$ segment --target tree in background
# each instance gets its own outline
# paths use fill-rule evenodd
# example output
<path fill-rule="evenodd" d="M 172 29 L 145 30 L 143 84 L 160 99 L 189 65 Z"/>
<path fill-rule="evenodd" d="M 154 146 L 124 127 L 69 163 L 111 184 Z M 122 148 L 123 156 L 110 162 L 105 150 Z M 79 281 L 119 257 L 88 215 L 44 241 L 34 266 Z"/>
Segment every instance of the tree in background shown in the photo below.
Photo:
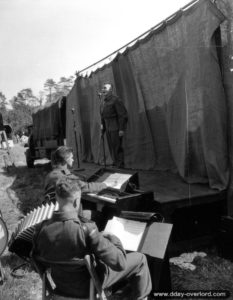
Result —
<path fill-rule="evenodd" d="M 14 101 L 18 103 L 22 103 L 33 107 L 38 107 L 40 104 L 40 100 L 35 96 L 34 96 L 31 88 L 25 88 L 27 89 L 23 89 L 19 92 L 18 93 L 16 97 L 14 97 Z"/>
<path fill-rule="evenodd" d="M 60 97 L 65 96 L 69 93 L 74 83 L 74 76 L 68 77 L 61 77 L 57 83 L 52 79 L 47 79 L 44 85 L 44 90 L 39 92 L 39 97 L 35 96 L 31 88 L 27 88 L 23 89 L 17 93 L 17 96 L 14 96 L 9 102 L 4 95 L 0 90 L 0 110 L 3 116 L 5 124 L 9 124 L 12 128 L 15 133 L 26 131 L 28 126 L 32 124 L 32 113 L 36 111 L 40 107 L 44 104 L 44 99 L 48 103 L 52 103 L 58 100 Z M 12 109 L 9 109 L 8 103 L 10 103 Z"/>
<path fill-rule="evenodd" d="M 9 101 L 12 107 L 12 109 L 6 109 L 6 113 L 3 115 L 4 121 L 7 124 L 11 125 L 13 131 L 18 133 L 27 131 L 27 126 L 31 125 L 32 123 L 32 113 L 37 109 L 40 104 L 40 100 L 35 96 L 34 95 L 31 88 L 26 88 L 21 90 L 21 91 L 17 93 L 17 96 L 15 96 Z"/>
<path fill-rule="evenodd" d="M 51 103 L 54 102 L 55 98 L 54 94 L 56 90 L 56 82 L 52 79 L 47 79 L 45 83 L 44 84 L 45 91 L 47 92 L 46 99 L 47 97 L 47 103 Z"/>
<path fill-rule="evenodd" d="M 67 78 L 65 77 L 61 77 L 58 83 L 57 84 L 57 94 L 60 96 L 67 96 L 71 89 L 74 83 L 74 76 L 71 76 Z"/>
<path fill-rule="evenodd" d="M 20 106 L 16 104 L 16 106 L 15 104 L 12 111 L 11 109 L 8 113 L 8 120 L 11 122 L 9 122 L 14 132 L 18 133 L 27 131 L 27 127 L 32 124 L 32 116 L 31 118 L 32 113 L 31 109 L 28 106 L 24 105 Z"/>
<path fill-rule="evenodd" d="M 6 97 L 0 90 L 0 111 L 2 115 L 3 119 L 3 120 L 7 120 L 8 119 L 7 112 L 7 103 L 8 105 Z"/>
<path fill-rule="evenodd" d="M 45 92 L 47 92 L 46 99 L 47 97 L 47 103 L 52 103 L 58 100 L 60 97 L 65 96 L 68 94 L 72 87 L 74 83 L 74 76 L 69 76 L 71 77 L 61 77 L 59 81 L 57 83 L 52 79 L 47 79 L 44 85 L 45 89 Z"/>
<path fill-rule="evenodd" d="M 3 116 L 6 112 L 7 108 L 7 102 L 6 97 L 0 90 L 0 110 Z"/>
<path fill-rule="evenodd" d="M 11 100 L 11 104 L 13 109 L 8 111 L 8 120 L 14 132 L 25 132 L 30 124 L 32 124 L 32 114 L 35 108 L 35 106 L 30 106 L 32 105 L 27 104 L 27 100 L 23 98 L 21 93 L 18 93 L 16 97 L 15 97 Z"/>
<path fill-rule="evenodd" d="M 45 96 L 45 92 L 43 91 L 39 91 L 39 106 L 42 106 L 44 103 Z"/>

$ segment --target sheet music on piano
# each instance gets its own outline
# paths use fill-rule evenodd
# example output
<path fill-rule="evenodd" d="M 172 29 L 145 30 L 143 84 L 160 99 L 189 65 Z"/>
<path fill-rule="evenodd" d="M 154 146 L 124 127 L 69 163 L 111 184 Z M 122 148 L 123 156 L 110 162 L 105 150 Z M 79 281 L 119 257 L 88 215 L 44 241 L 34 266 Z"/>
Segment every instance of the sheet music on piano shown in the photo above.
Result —
<path fill-rule="evenodd" d="M 122 191 L 125 189 L 128 181 L 132 175 L 132 174 L 119 173 L 115 172 L 114 173 L 106 172 L 98 178 L 97 182 L 101 182 L 105 183 L 108 187 L 116 189 Z"/>
<path fill-rule="evenodd" d="M 102 168 L 98 170 L 87 179 L 88 182 L 103 182 L 107 184 L 106 188 L 98 192 L 88 192 L 82 194 L 82 199 L 84 207 L 89 207 L 95 205 L 95 209 L 101 211 L 105 207 L 109 207 L 113 211 L 114 209 L 117 214 L 122 210 L 147 210 L 147 206 L 148 200 L 153 202 L 153 194 L 146 195 L 146 201 L 143 202 L 144 194 L 149 194 L 143 192 L 139 190 L 139 184 L 138 173 L 128 170 L 124 170 L 109 168 L 110 169 Z"/>
<path fill-rule="evenodd" d="M 107 185 L 107 189 L 98 193 L 88 193 L 89 196 L 95 197 L 101 200 L 106 201 L 110 203 L 115 203 L 117 199 L 118 195 L 115 195 L 117 194 L 113 192 L 116 191 L 116 190 L 120 192 L 124 191 L 128 182 L 128 181 L 132 175 L 132 174 L 119 173 L 115 172 L 114 173 L 106 172 L 100 176 L 99 177 L 96 181 L 97 182 L 101 182 L 106 184 Z"/>

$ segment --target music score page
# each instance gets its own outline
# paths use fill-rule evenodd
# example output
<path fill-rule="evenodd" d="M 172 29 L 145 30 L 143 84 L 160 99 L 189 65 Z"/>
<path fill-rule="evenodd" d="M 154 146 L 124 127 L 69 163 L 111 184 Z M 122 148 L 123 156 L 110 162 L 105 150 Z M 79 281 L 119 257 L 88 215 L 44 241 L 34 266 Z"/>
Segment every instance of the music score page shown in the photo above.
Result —
<path fill-rule="evenodd" d="M 123 186 L 129 180 L 132 175 L 131 174 L 115 173 L 109 173 L 104 176 L 100 177 L 98 181 L 100 181 L 104 183 L 109 187 L 120 190 Z"/>
<path fill-rule="evenodd" d="M 125 250 L 133 251 L 137 251 L 141 240 L 143 236 L 146 227 L 146 223 L 144 222 L 137 221 L 131 220 L 115 217 L 112 218 L 114 219 L 109 220 L 104 231 L 115 235 L 120 239 Z"/>

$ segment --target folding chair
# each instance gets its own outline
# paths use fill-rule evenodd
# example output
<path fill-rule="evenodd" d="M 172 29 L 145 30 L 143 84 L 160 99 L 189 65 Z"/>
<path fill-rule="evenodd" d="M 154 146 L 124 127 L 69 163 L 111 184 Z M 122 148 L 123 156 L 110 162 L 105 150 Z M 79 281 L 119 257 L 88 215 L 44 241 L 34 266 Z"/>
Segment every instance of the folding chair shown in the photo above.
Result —
<path fill-rule="evenodd" d="M 96 272 L 94 266 L 94 257 L 91 255 L 87 255 L 82 259 L 75 259 L 68 261 L 50 261 L 46 260 L 41 257 L 37 256 L 32 256 L 31 258 L 32 264 L 36 270 L 39 274 L 42 280 L 42 300 L 56 299 L 55 292 L 55 285 L 50 274 L 49 269 L 53 266 L 77 266 L 86 266 L 89 272 L 90 276 L 89 297 L 87 298 L 73 298 L 75 300 L 97 300 L 95 299 L 103 300 L 107 300 L 107 298 L 99 280 Z M 73 299 L 70 297 L 65 297 L 63 296 L 59 299 Z M 58 294 L 57 298 L 58 300 L 60 296 Z"/>

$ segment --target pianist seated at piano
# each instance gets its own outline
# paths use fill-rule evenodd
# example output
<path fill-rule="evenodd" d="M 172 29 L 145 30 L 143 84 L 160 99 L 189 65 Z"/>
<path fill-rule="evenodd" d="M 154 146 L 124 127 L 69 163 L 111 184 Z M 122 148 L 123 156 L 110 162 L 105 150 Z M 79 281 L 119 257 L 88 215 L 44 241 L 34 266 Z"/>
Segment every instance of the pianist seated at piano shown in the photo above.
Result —
<path fill-rule="evenodd" d="M 78 184 L 81 188 L 81 193 L 97 193 L 107 188 L 108 186 L 107 184 L 99 182 L 87 182 L 83 181 L 76 175 L 71 172 L 70 169 L 73 165 L 74 160 L 72 148 L 65 146 L 61 146 L 56 149 L 53 155 L 51 161 L 52 167 L 52 171 L 46 176 L 44 185 L 45 195 L 52 193 L 55 195 L 55 188 L 57 181 L 63 178 L 68 178 L 72 180 Z M 88 219 L 95 221 L 101 230 L 105 226 L 106 222 L 106 217 L 105 213 L 99 212 L 95 210 L 83 209 L 81 204 L 80 206 L 79 214 Z"/>
<path fill-rule="evenodd" d="M 57 148 L 53 155 L 51 160 L 52 168 L 53 170 L 46 176 L 45 181 L 44 190 L 45 188 L 45 195 L 48 193 L 54 192 L 56 183 L 58 180 L 64 177 L 67 177 L 79 183 L 80 184 L 82 193 L 87 192 L 99 192 L 102 190 L 107 188 L 107 185 L 105 183 L 97 182 L 86 182 L 82 181 L 79 177 L 72 173 L 71 174 L 70 168 L 72 168 L 74 160 L 72 148 L 65 146 L 59 146 L 61 147 Z"/>
<path fill-rule="evenodd" d="M 136 252 L 126 253 L 119 239 L 115 236 L 108 233 L 100 232 L 94 222 L 85 220 L 78 217 L 77 210 L 79 209 L 82 185 L 73 181 L 67 177 L 58 181 L 56 185 L 56 197 L 59 204 L 59 210 L 54 212 L 52 218 L 37 225 L 34 233 L 33 242 L 33 254 L 38 255 L 47 260 L 64 261 L 75 258 L 83 258 L 87 254 L 94 254 L 96 261 L 96 270 L 102 285 L 104 289 L 109 289 L 116 290 L 116 284 L 124 287 L 125 280 L 131 288 L 129 297 L 126 298 L 135 300 L 146 299 L 151 291 L 151 280 L 146 258 L 143 254 Z M 52 278 L 56 285 L 57 293 L 68 297 L 78 297 L 83 298 L 88 296 L 89 288 L 89 274 L 85 268 L 76 267 L 59 266 L 59 270 L 54 266 L 51 271 Z"/>

